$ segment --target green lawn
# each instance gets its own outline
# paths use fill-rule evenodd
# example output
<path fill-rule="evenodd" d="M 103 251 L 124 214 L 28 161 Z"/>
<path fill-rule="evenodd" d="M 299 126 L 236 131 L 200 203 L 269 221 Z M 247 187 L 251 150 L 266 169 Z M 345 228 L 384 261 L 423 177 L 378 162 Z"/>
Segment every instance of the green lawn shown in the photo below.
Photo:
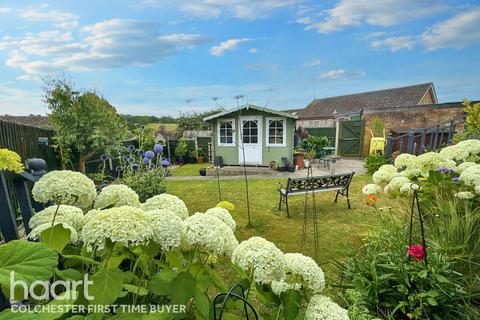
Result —
<path fill-rule="evenodd" d="M 194 164 L 190 163 L 192 164 L 187 164 L 173 168 L 171 172 L 173 176 L 199 176 L 199 169 L 206 168 L 210 166 L 210 163 Z"/>
<path fill-rule="evenodd" d="M 230 201 L 237 207 L 233 214 L 237 224 L 236 234 L 240 241 L 255 235 L 261 236 L 275 243 L 285 252 L 301 252 L 301 240 L 303 220 L 304 196 L 290 197 L 290 208 L 291 218 L 287 219 L 285 210 L 278 211 L 278 184 L 287 180 L 256 180 L 252 177 L 249 181 L 250 191 L 251 215 L 253 223 L 253 228 L 247 228 L 247 216 L 245 186 L 244 180 L 232 180 L 220 181 L 221 185 L 222 199 Z M 340 259 L 345 257 L 345 250 L 348 243 L 358 242 L 364 233 L 375 226 L 378 220 L 378 212 L 365 204 L 365 197 L 361 191 L 362 186 L 371 180 L 371 176 L 356 176 L 353 181 L 351 187 L 351 196 L 352 210 L 348 210 L 346 201 L 340 197 L 339 203 L 333 203 L 335 192 L 317 193 L 317 211 L 319 235 L 319 253 L 316 260 L 326 272 L 327 276 L 332 275 L 332 259 Z M 198 211 L 202 212 L 218 203 L 217 180 L 201 180 L 199 181 L 168 181 L 167 192 L 178 196 L 184 200 L 192 214 Z M 313 240 L 313 225 L 309 224 L 307 246 L 302 250 L 304 254 L 314 257 Z M 394 206 L 399 204 L 387 199 L 379 199 L 378 206 Z"/>

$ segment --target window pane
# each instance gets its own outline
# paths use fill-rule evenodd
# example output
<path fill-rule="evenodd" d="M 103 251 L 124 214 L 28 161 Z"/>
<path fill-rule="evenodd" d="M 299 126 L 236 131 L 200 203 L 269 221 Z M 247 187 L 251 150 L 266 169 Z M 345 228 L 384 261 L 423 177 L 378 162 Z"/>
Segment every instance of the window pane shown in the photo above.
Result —
<path fill-rule="evenodd" d="M 232 142 L 233 144 L 233 137 L 229 136 L 231 137 L 227 137 L 226 139 L 227 143 L 231 144 Z"/>

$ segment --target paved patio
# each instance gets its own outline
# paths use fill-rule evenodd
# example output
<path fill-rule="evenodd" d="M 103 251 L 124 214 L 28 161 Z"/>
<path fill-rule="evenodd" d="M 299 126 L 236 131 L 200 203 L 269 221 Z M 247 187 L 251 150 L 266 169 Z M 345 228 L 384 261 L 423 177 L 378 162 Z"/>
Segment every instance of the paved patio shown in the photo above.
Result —
<path fill-rule="evenodd" d="M 295 178 L 304 177 L 308 174 L 306 169 L 296 171 L 292 173 L 286 172 L 280 172 L 273 170 L 268 170 L 268 168 L 261 168 L 265 171 L 261 174 L 254 174 L 254 171 L 259 171 L 259 168 L 249 167 L 249 171 L 248 175 L 250 179 L 279 179 L 284 178 L 286 179 L 290 177 Z M 342 158 L 335 163 L 335 173 L 348 173 L 353 171 L 357 175 L 364 174 L 367 172 L 363 166 L 364 162 L 364 159 Z M 218 178 L 214 175 L 209 176 L 173 176 L 167 177 L 167 180 L 213 180 Z M 320 163 L 320 168 L 316 161 L 312 169 L 312 174 L 315 176 L 330 174 L 330 171 Z M 244 178 L 243 173 L 238 175 L 221 175 L 219 180 L 231 180 L 242 179 Z"/>

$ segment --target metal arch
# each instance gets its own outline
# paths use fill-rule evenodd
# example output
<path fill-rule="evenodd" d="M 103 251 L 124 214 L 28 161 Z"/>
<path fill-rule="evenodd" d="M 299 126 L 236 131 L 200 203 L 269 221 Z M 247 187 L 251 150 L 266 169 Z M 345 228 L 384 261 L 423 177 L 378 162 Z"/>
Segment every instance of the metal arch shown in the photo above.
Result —
<path fill-rule="evenodd" d="M 250 318 L 248 312 L 247 305 L 253 313 L 255 319 L 258 320 L 258 315 L 255 309 L 251 303 L 246 300 L 243 287 L 241 284 L 237 284 L 232 287 L 225 293 L 220 293 L 216 295 L 213 301 L 213 316 L 214 320 L 221 320 L 226 303 L 230 297 L 233 297 L 243 301 L 244 307 L 244 311 L 247 320 L 251 319 Z M 219 317 L 217 319 L 217 311 L 216 307 L 217 303 L 216 301 L 223 296 L 224 298 L 221 304 L 220 309 Z M 241 295 L 232 292 L 239 287 Z"/>

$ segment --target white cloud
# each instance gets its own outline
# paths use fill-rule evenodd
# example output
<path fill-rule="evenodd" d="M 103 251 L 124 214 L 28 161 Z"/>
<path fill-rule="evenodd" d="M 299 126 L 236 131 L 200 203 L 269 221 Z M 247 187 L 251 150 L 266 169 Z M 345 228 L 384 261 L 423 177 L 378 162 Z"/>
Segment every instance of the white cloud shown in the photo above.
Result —
<path fill-rule="evenodd" d="M 23 75 L 16 77 L 17 80 L 30 81 L 40 82 L 42 80 L 41 77 L 31 75 L 27 74 Z"/>
<path fill-rule="evenodd" d="M 0 114 L 8 114 L 23 115 L 45 113 L 45 108 L 42 106 L 41 99 L 42 94 L 39 87 L 38 90 L 28 90 L 20 89 L 5 85 L 0 83 L 0 96 L 2 97 L 0 100 Z"/>
<path fill-rule="evenodd" d="M 327 72 L 323 73 L 321 73 L 318 77 L 319 80 L 329 80 L 344 79 L 360 77 L 363 77 L 367 74 L 363 71 L 349 71 L 345 69 L 338 69 L 336 70 L 331 70 Z"/>
<path fill-rule="evenodd" d="M 172 5 L 179 8 L 185 12 L 201 18 L 208 19 L 217 18 L 221 16 L 234 17 L 234 18 L 252 20 L 269 16 L 274 11 L 284 8 L 288 8 L 305 1 L 303 0 L 181 0 L 172 2 Z M 155 7 L 165 7 L 169 3 L 164 0 L 145 0 L 144 4 Z"/>
<path fill-rule="evenodd" d="M 297 22 L 307 25 L 306 29 L 313 29 L 323 33 L 338 31 L 351 26 L 360 26 L 364 24 L 382 26 L 390 26 L 412 20 L 432 15 L 443 11 L 449 8 L 445 5 L 443 0 L 402 0 L 404 1 L 392 0 L 373 1 L 371 0 L 340 0 L 334 8 L 324 11 L 321 20 L 317 18 L 307 17 L 297 19 Z"/>
<path fill-rule="evenodd" d="M 249 53 L 254 54 L 258 53 L 258 49 L 256 48 L 251 48 L 250 50 L 249 48 Z"/>
<path fill-rule="evenodd" d="M 321 64 L 321 60 L 317 59 L 309 61 L 308 61 L 303 64 L 304 67 L 311 67 L 316 66 Z"/>
<path fill-rule="evenodd" d="M 372 41 L 370 45 L 371 45 L 372 48 L 380 48 L 385 47 L 389 49 L 390 51 L 394 52 L 398 51 L 402 49 L 412 49 L 416 42 L 413 37 L 409 36 L 400 36 L 398 37 L 389 37 L 384 39 L 380 39 Z"/>
<path fill-rule="evenodd" d="M 460 13 L 453 17 L 445 21 L 436 24 L 420 36 L 420 40 L 427 49 L 428 50 L 433 50 L 441 48 L 463 48 L 471 44 L 480 43 L 480 29 L 479 25 L 480 17 L 480 7 L 468 8 L 468 11 Z"/>
<path fill-rule="evenodd" d="M 131 65 L 140 66 L 146 66 L 157 62 L 168 56 L 183 50 L 187 50 L 208 40 L 207 36 L 196 34 L 169 34 L 163 35 L 159 33 L 156 24 L 134 20 L 112 19 L 83 27 L 79 37 L 75 38 L 70 32 L 48 31 L 37 33 L 28 33 L 20 38 L 4 37 L 0 42 L 0 50 L 10 50 L 6 65 L 12 67 L 19 68 L 29 75 L 44 75 L 66 70 L 71 71 L 87 71 L 97 69 L 119 68 Z"/>
<path fill-rule="evenodd" d="M 0 7 L 0 13 L 9 13 L 13 10 L 11 8 L 7 7 Z"/>
<path fill-rule="evenodd" d="M 210 49 L 210 53 L 215 56 L 221 56 L 223 55 L 225 51 L 232 51 L 236 49 L 241 44 L 246 42 L 253 41 L 253 39 L 247 38 L 232 38 L 234 39 L 229 39 L 218 44 L 218 45 L 214 46 Z"/>
<path fill-rule="evenodd" d="M 246 64 L 245 67 L 246 69 L 254 71 L 273 71 L 278 69 L 278 65 L 276 64 Z"/>
<path fill-rule="evenodd" d="M 71 13 L 53 10 L 45 12 L 40 12 L 33 9 L 29 9 L 24 11 L 20 12 L 19 16 L 30 21 L 44 21 L 53 22 L 55 27 L 70 29 L 76 28 L 78 25 L 78 21 L 79 17 Z"/>

